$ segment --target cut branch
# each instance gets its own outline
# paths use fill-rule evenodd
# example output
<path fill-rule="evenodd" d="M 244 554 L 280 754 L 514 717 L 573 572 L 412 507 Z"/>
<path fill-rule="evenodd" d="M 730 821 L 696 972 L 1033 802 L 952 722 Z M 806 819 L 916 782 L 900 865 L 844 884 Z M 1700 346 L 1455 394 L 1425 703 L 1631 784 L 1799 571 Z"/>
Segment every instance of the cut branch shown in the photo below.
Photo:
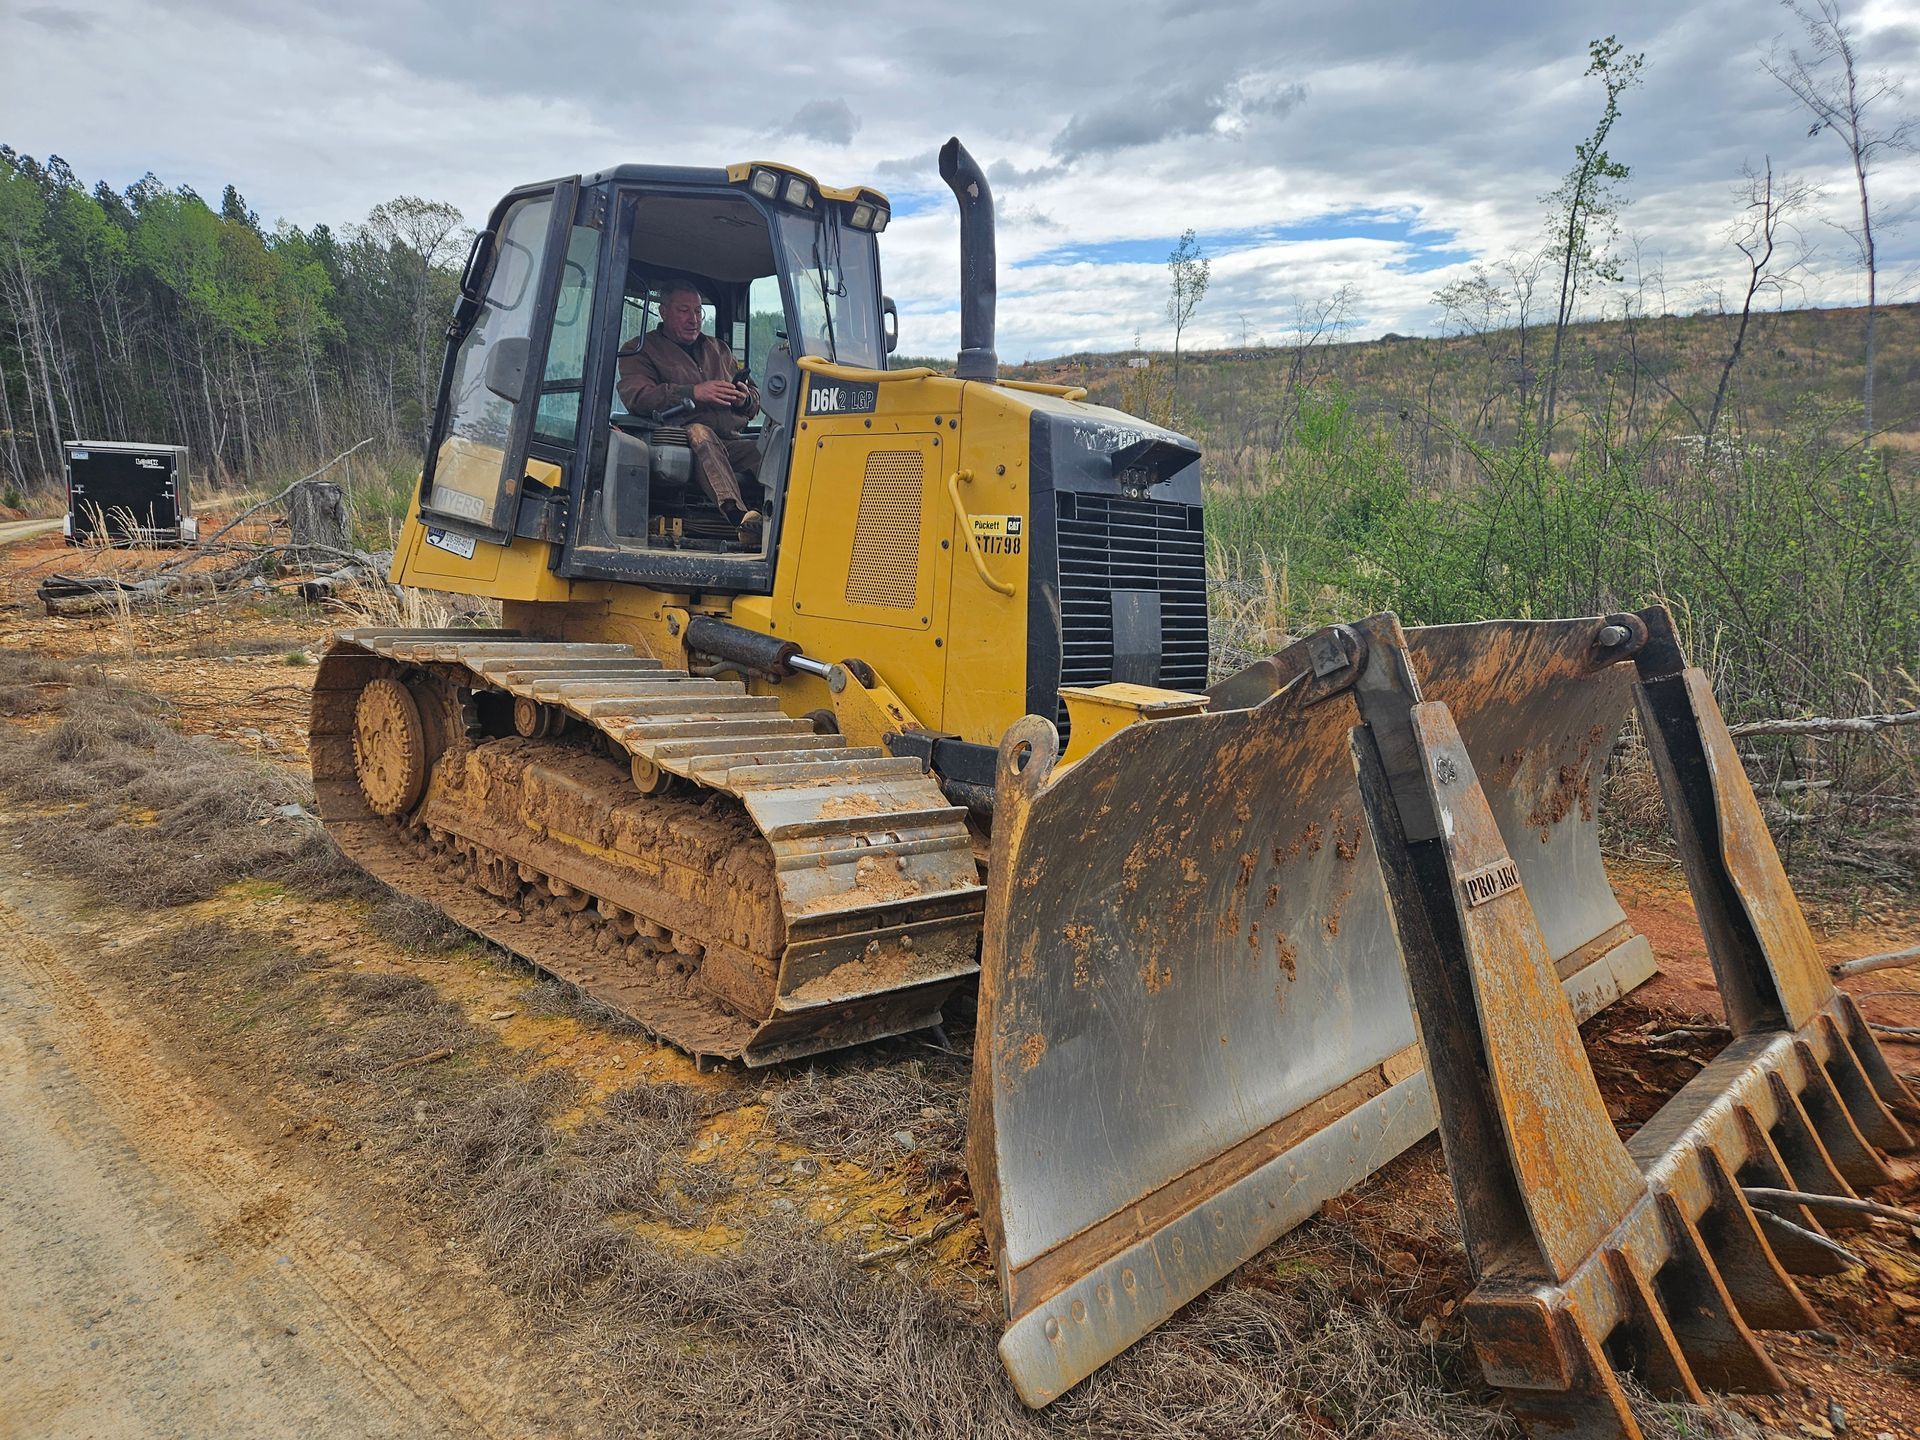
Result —
<path fill-rule="evenodd" d="M 1920 945 L 1899 950 L 1861 957 L 1830 966 L 1830 973 L 1838 979 L 1885 969 L 1903 968 L 1916 961 L 1920 961 Z"/>
<path fill-rule="evenodd" d="M 1743 723 L 1729 727 L 1730 734 L 1736 738 L 1776 735 L 1805 736 L 1870 733 L 1889 728 L 1920 724 L 1920 708 L 1905 711 L 1849 717 L 1815 717 L 1803 719 L 1770 719 Z"/>
<path fill-rule="evenodd" d="M 929 1230 L 899 1243 L 876 1248 L 857 1257 L 856 1263 L 864 1268 L 900 1257 L 929 1245 L 956 1229 L 973 1216 L 973 1211 L 964 1211 L 945 1218 Z"/>
<path fill-rule="evenodd" d="M 1743 1187 L 1743 1195 L 1752 1204 L 1769 1208 L 1798 1207 L 1813 1211 L 1823 1210 L 1834 1213 L 1862 1214 L 1912 1227 L 1920 1225 L 1920 1213 L 1870 1200 L 1795 1190 L 1761 1187 Z"/>

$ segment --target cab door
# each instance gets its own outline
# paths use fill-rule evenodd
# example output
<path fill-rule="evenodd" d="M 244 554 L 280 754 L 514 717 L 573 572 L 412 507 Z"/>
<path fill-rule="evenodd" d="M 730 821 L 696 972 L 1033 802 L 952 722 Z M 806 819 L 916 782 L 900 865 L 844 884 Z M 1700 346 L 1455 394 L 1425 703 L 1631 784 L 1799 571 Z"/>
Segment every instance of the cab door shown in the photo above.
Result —
<path fill-rule="evenodd" d="M 422 517 L 461 533 L 503 544 L 512 539 L 527 467 L 528 448 L 536 420 L 558 292 L 568 256 L 568 236 L 578 193 L 577 178 L 517 190 L 503 200 L 473 244 L 451 324 L 421 492 Z"/>

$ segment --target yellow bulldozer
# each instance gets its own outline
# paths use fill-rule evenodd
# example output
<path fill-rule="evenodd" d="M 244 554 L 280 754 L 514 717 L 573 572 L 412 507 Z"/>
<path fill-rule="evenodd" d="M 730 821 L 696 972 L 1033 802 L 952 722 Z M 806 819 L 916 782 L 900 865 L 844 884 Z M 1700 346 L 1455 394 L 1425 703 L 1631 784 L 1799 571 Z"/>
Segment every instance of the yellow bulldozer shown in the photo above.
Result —
<path fill-rule="evenodd" d="M 500 602 L 499 629 L 340 631 L 324 656 L 313 697 L 314 782 L 327 828 L 359 864 L 707 1062 L 762 1066 L 938 1025 L 955 1004 L 977 1006 L 969 1173 L 1008 1304 L 1002 1358 L 1027 1402 L 1047 1403 L 1314 1210 L 1439 1126 L 1481 1284 L 1469 1313 L 1485 1367 L 1543 1427 L 1633 1433 L 1611 1366 L 1635 1363 L 1685 1394 L 1725 1378 L 1733 1331 L 1803 1317 L 1784 1267 L 1829 1265 L 1818 1208 L 1755 1209 L 1746 1190 L 1839 1195 L 1883 1177 L 1913 1106 L 1849 1004 L 1827 987 L 1710 695 L 1684 663 L 1664 612 L 1406 629 L 1388 614 L 1325 629 L 1210 687 L 1200 448 L 1187 437 L 997 368 L 992 194 L 979 165 L 953 140 L 938 161 L 959 206 L 961 347 L 953 373 L 888 366 L 899 323 L 878 268 L 889 200 L 765 161 L 708 169 L 637 165 L 515 189 L 480 230 L 461 277 L 426 464 L 390 578 Z M 1744 1065 L 1693 1087 L 1645 1157 L 1613 1140 L 1573 1027 L 1653 972 L 1602 868 L 1596 810 L 1605 760 L 1634 705 L 1656 754 Z M 621 367 L 671 344 L 662 302 L 688 294 L 759 406 L 728 435 L 755 526 L 701 485 L 697 396 L 636 414 Z"/>

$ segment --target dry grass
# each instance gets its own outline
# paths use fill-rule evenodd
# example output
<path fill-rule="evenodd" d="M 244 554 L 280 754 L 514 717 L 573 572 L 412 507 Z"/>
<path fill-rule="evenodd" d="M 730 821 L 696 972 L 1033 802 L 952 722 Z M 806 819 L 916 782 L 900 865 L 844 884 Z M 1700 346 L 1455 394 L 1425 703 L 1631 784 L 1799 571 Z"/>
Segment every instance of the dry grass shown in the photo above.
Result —
<path fill-rule="evenodd" d="M 0 650 L 0 716 L 17 717 L 58 710 L 66 704 L 68 692 L 76 686 L 95 692 L 106 690 L 108 683 L 103 673 L 93 668 L 80 668 L 27 653 Z"/>
<path fill-rule="evenodd" d="M 780 1136 L 825 1156 L 879 1168 L 909 1152 L 933 1180 L 964 1169 L 965 1119 L 970 1069 L 966 1055 L 942 1053 L 912 1038 L 811 1062 L 805 1070 L 788 1070 L 763 1089 L 770 1124 Z"/>
<path fill-rule="evenodd" d="M 0 751 L 0 791 L 40 812 L 19 828 L 19 847 L 30 860 L 80 880 L 97 898 L 141 906 L 172 905 L 205 898 L 240 878 L 279 880 L 309 895 L 373 894 L 376 886 L 344 860 L 304 807 L 312 801 L 307 783 L 284 769 L 244 758 L 213 740 L 182 735 L 164 723 L 152 698 L 105 682 L 98 673 L 63 665 L 64 681 L 14 681 L 13 676 L 43 676 L 47 662 L 0 655 L 0 686 L 30 683 L 40 686 L 63 718 L 47 732 L 10 736 Z"/>
<path fill-rule="evenodd" d="M 447 628 L 464 626 L 487 627 L 499 624 L 499 603 L 485 598 L 376 583 L 357 584 L 344 592 L 337 604 L 348 627 Z"/>
<path fill-rule="evenodd" d="M 1285 554 L 1276 561 L 1266 551 L 1258 551 L 1251 566 L 1244 551 L 1223 545 L 1211 546 L 1208 559 L 1208 587 L 1210 634 L 1210 680 L 1220 680 L 1282 649 L 1290 642 L 1291 598 L 1289 567 Z"/>
<path fill-rule="evenodd" d="M 295 1105 L 349 1117 L 360 1149 L 430 1217 L 466 1236 L 495 1282 L 520 1299 L 551 1346 L 582 1359 L 608 1432 L 776 1439 L 825 1435 L 1034 1436 L 1514 1436 L 1501 1412 L 1473 1400 L 1457 1340 L 1428 1344 L 1367 1289 L 1385 1272 L 1338 1222 L 1316 1221 L 1043 1414 L 1026 1412 L 1000 1374 L 997 1322 L 943 1291 L 858 1267 L 853 1251 L 791 1215 L 756 1216 L 750 1244 L 712 1254 L 646 1237 L 632 1222 L 701 1223 L 701 1196 L 687 1194 L 689 1143 L 716 1111 L 754 1096 L 675 1085 L 637 1085 L 613 1094 L 589 1122 L 570 1132 L 552 1122 L 577 1096 L 563 1071 L 523 1072 L 518 1059 L 411 976 L 358 973 L 275 940 L 217 925 L 191 925 L 127 964 L 178 977 L 162 988 L 172 1014 L 236 1067 L 253 1070 Z M 866 1076 L 774 1077 L 757 1098 L 784 1090 L 888 1096 Z M 392 1062 L 444 1046 L 456 1052 L 447 1063 L 393 1071 Z"/>
<path fill-rule="evenodd" d="M 368 928 L 399 948 L 410 953 L 439 953 L 478 943 L 471 932 L 451 920 L 434 907 L 397 892 L 388 891 L 375 899 L 367 917 Z"/>

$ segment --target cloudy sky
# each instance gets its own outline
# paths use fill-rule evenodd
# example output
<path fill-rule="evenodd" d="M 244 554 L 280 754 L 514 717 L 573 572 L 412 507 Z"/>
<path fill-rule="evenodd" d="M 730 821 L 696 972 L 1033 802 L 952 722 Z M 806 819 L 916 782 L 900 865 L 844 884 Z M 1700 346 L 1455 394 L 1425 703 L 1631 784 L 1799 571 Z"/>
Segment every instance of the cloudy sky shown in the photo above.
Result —
<path fill-rule="evenodd" d="M 1624 219 L 1652 305 L 1691 311 L 1733 286 L 1739 261 L 1727 242 L 1743 166 L 1764 164 L 1825 187 L 1801 226 L 1813 254 L 1792 303 L 1844 303 L 1862 293 L 1843 222 L 1854 204 L 1844 148 L 1831 134 L 1808 136 L 1808 121 L 1760 64 L 1772 44 L 1801 41 L 1791 14 L 1764 0 L 1617 0 L 1609 5 L 1528 0 L 1264 0 L 966 5 L 710 3 L 665 6 L 585 0 L 506 4 L 483 0 L 0 0 L 0 141 L 122 187 L 148 170 L 214 198 L 232 181 L 266 219 L 342 224 L 401 192 L 453 201 L 476 223 L 510 185 L 630 161 L 694 164 L 777 156 L 834 183 L 873 182 L 893 196 L 897 219 L 885 238 L 885 282 L 903 310 L 903 350 L 951 354 L 956 345 L 957 221 L 934 171 L 934 150 L 954 133 L 990 168 L 1000 212 L 1000 351 L 1007 360 L 1165 340 L 1166 254 L 1189 226 L 1213 259 L 1213 282 L 1187 340 L 1202 346 L 1287 338 L 1299 312 L 1352 285 L 1354 335 L 1435 331 L 1433 292 L 1468 269 L 1540 243 L 1542 205 L 1601 108 L 1599 84 L 1583 77 L 1589 40 L 1610 33 L 1647 58 L 1642 87 L 1628 94 L 1608 150 L 1632 168 Z M 1894 224 L 1920 207 L 1920 159 L 1888 156 L 1875 182 L 1884 230 L 1883 295 L 1916 299 L 1920 224 Z M 1864 58 L 1897 80 L 1920 72 L 1920 0 L 1842 0 Z M 1889 123 L 1920 104 L 1919 90 L 1889 107 Z"/>

